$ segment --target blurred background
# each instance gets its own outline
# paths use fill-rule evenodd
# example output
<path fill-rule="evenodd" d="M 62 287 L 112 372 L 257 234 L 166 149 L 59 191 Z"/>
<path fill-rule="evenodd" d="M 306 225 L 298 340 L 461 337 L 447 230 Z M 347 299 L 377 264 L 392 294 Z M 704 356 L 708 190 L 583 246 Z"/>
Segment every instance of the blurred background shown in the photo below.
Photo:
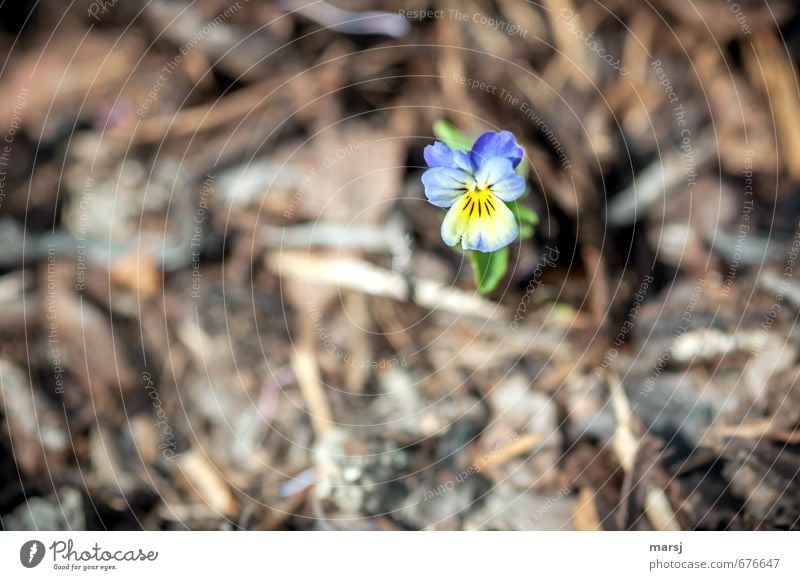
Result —
<path fill-rule="evenodd" d="M 0 8 L 0 421 L 0 523 L 4 529 L 508 530 L 793 529 L 800 519 L 798 345 L 800 222 L 800 14 L 794 1 L 549 0 L 441 1 L 75 0 L 1 3 Z M 469 260 L 439 238 L 442 211 L 426 202 L 420 180 L 423 149 L 441 119 L 475 137 L 488 130 L 512 130 L 524 148 L 531 194 L 523 202 L 540 215 L 534 238 L 512 244 L 509 271 L 492 295 L 476 295 Z"/>

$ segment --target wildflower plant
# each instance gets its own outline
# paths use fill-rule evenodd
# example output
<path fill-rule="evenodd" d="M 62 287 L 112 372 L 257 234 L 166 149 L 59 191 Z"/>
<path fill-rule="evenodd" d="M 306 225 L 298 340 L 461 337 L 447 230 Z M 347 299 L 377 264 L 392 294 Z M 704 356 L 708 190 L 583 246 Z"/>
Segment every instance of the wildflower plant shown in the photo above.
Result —
<path fill-rule="evenodd" d="M 450 246 L 461 245 L 461 249 L 469 253 L 478 291 L 485 294 L 491 292 L 507 272 L 509 256 L 508 246 L 518 239 L 529 239 L 533 234 L 533 228 L 538 222 L 538 217 L 534 211 L 518 202 L 527 194 L 526 173 L 527 166 L 521 162 L 525 154 L 510 131 L 486 132 L 473 142 L 459 130 L 443 121 L 434 124 L 434 132 L 439 141 L 425 147 L 424 156 L 428 168 L 422 176 L 426 197 L 431 204 L 448 210 L 444 216 L 441 228 L 442 239 Z"/>

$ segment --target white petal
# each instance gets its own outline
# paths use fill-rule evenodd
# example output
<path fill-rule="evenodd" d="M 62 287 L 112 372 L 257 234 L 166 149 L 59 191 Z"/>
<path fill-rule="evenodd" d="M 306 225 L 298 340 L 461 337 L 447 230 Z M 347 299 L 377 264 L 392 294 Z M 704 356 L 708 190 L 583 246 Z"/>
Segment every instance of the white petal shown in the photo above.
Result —
<path fill-rule="evenodd" d="M 483 252 L 493 252 L 512 243 L 518 237 L 518 227 L 516 217 L 503 202 L 496 198 L 492 200 L 496 210 L 489 215 L 484 214 L 480 217 L 474 217 L 468 221 L 468 226 L 462 240 L 462 248 L 469 250 L 477 250 Z"/>
<path fill-rule="evenodd" d="M 463 210 L 466 197 L 461 197 L 447 212 L 441 226 L 441 236 L 447 245 L 454 246 L 459 242 L 467 228 L 467 222 L 463 214 Z"/>

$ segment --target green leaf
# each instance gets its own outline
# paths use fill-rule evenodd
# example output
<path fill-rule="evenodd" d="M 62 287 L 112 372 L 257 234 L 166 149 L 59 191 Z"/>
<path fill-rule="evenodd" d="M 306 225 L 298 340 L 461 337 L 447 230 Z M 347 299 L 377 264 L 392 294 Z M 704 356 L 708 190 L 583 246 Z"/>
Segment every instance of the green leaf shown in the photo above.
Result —
<path fill-rule="evenodd" d="M 515 168 L 515 172 L 527 180 L 529 176 L 530 170 L 529 165 L 527 161 L 524 157 L 517 167 Z"/>
<path fill-rule="evenodd" d="M 534 230 L 534 226 L 538 225 L 539 219 L 535 211 L 518 201 L 514 201 L 506 204 L 517 219 L 519 227 L 521 239 L 529 239 L 533 236 Z"/>
<path fill-rule="evenodd" d="M 575 308 L 568 304 L 562 303 L 558 303 L 554 306 L 552 311 L 553 315 L 564 320 L 571 320 L 578 314 Z"/>
<path fill-rule="evenodd" d="M 514 201 L 505 203 L 521 223 L 526 223 L 532 226 L 538 225 L 539 219 L 535 211 L 529 207 L 516 201 Z"/>
<path fill-rule="evenodd" d="M 495 289 L 506 273 L 508 268 L 509 252 L 508 246 L 494 252 L 488 253 L 476 251 L 471 251 L 470 254 L 471 263 L 473 268 L 477 290 L 482 294 L 487 294 L 491 292 Z"/>
<path fill-rule="evenodd" d="M 469 151 L 472 146 L 473 140 L 464 133 L 451 124 L 444 120 L 437 120 L 433 126 L 433 132 L 437 139 L 443 142 L 452 149 Z"/>

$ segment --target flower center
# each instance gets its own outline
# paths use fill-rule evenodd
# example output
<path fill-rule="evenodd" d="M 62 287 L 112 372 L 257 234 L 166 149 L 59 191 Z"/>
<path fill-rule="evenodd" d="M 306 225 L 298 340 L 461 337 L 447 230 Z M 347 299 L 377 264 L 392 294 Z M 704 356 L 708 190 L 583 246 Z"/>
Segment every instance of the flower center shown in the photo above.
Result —
<path fill-rule="evenodd" d="M 485 216 L 490 216 L 496 211 L 497 201 L 495 197 L 487 187 L 477 189 L 471 189 L 466 192 L 463 204 L 462 215 L 468 219 L 477 217 L 481 218 Z"/>

